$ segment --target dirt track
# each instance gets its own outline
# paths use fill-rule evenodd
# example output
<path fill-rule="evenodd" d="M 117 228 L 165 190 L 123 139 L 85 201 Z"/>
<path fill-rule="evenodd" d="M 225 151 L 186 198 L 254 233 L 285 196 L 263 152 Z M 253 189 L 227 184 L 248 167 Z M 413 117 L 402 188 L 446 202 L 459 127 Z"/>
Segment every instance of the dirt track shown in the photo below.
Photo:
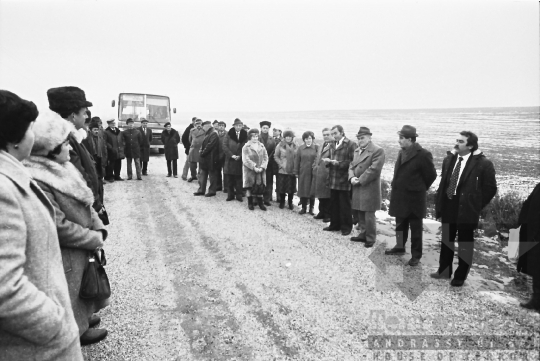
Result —
<path fill-rule="evenodd" d="M 106 242 L 107 269 L 114 293 L 110 306 L 101 312 L 102 325 L 110 331 L 107 339 L 96 345 L 82 348 L 87 360 L 347 360 L 372 359 L 378 355 L 368 348 L 367 336 L 384 334 L 437 335 L 507 335 L 514 332 L 538 336 L 538 314 L 523 311 L 516 307 L 497 303 L 477 292 L 472 287 L 452 288 L 448 282 L 432 280 L 426 276 L 432 269 L 409 270 L 400 259 L 387 259 L 385 277 L 368 257 L 373 252 L 379 252 L 382 248 L 367 249 L 336 232 L 322 232 L 324 224 L 307 215 L 298 215 L 297 211 L 280 210 L 274 202 L 268 211 L 248 211 L 246 202 L 225 202 L 225 193 L 209 198 L 192 196 L 198 185 L 167 177 L 164 157 L 156 154 L 151 156 L 148 176 L 141 181 L 116 182 L 105 186 L 105 202 L 110 214 L 109 238 Z M 402 284 L 414 280 L 409 288 L 425 287 L 417 299 L 412 300 L 389 280 L 403 277 Z M 420 350 L 404 356 L 420 359 Z M 425 359 L 436 359 L 436 354 L 426 352 Z M 397 352 L 391 351 L 391 359 L 397 359 Z M 445 360 L 451 351 L 442 351 Z M 421 278 L 410 277 L 415 271 Z M 184 158 L 179 161 L 180 173 Z"/>

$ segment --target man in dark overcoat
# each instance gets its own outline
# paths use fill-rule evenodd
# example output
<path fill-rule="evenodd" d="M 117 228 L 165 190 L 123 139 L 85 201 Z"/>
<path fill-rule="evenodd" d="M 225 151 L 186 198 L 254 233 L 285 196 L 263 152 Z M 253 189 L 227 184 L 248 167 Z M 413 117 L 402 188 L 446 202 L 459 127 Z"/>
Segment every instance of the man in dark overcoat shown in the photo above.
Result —
<path fill-rule="evenodd" d="M 205 134 L 204 130 L 202 128 L 202 120 L 197 118 L 195 122 L 194 128 L 190 131 L 189 135 L 190 147 L 188 157 L 190 164 L 191 176 L 186 181 L 190 182 L 194 180 L 198 180 L 198 175 L 199 171 L 197 169 L 200 158 L 200 151 Z M 193 174 L 197 175 L 194 178 Z"/>
<path fill-rule="evenodd" d="M 196 196 L 204 195 L 207 197 L 215 196 L 217 191 L 217 173 L 219 170 L 219 137 L 216 131 L 210 121 L 204 121 L 202 125 L 205 135 L 200 150 L 199 171 L 199 189 L 193 194 Z M 206 191 L 206 186 L 208 178 L 210 178 L 210 183 L 207 194 L 205 195 Z"/>
<path fill-rule="evenodd" d="M 354 158 L 349 167 L 349 178 L 353 188 L 352 203 L 352 210 L 356 213 L 360 228 L 360 232 L 358 236 L 350 238 L 352 242 L 364 242 L 366 248 L 372 247 L 376 240 L 376 221 L 375 212 L 381 209 L 382 198 L 381 193 L 381 172 L 385 162 L 385 154 L 384 149 L 372 142 L 370 129 L 366 127 L 360 127 L 358 134 L 357 132 L 358 146 L 354 153 Z"/>
<path fill-rule="evenodd" d="M 226 123 L 223 121 L 219 121 L 218 126 L 218 131 L 217 131 L 219 139 L 219 167 L 218 178 L 217 183 L 218 181 L 217 191 L 223 190 L 226 194 L 228 191 L 227 180 L 223 172 L 224 167 L 225 163 L 225 153 L 223 149 L 223 142 L 227 134 L 226 127 Z"/>
<path fill-rule="evenodd" d="M 411 258 L 408 265 L 417 266 L 422 256 L 423 240 L 423 219 L 426 215 L 426 209 L 427 191 L 437 177 L 436 171 L 433 162 L 432 154 L 415 141 L 418 135 L 414 126 L 404 125 L 401 131 L 397 132 L 401 149 L 396 160 L 393 179 L 391 183 L 391 193 L 389 215 L 396 217 L 396 246 L 384 253 L 388 255 L 404 255 L 409 229 L 411 233 Z"/>
<path fill-rule="evenodd" d="M 351 185 L 348 176 L 349 166 L 354 157 L 354 152 L 358 145 L 347 138 L 341 125 L 337 125 L 331 128 L 331 133 L 335 141 L 330 150 L 330 157 L 322 159 L 329 169 L 329 186 L 331 194 L 330 199 L 330 208 L 331 218 L 329 227 L 322 228 L 326 231 L 341 231 L 342 235 L 346 236 L 350 234 L 352 230 Z"/>
<path fill-rule="evenodd" d="M 142 135 L 142 141 L 140 151 L 141 157 L 140 159 L 142 167 L 142 175 L 147 177 L 148 173 L 147 169 L 149 160 L 150 148 L 153 136 L 152 131 L 148 126 L 148 120 L 142 117 L 141 122 L 141 127 L 137 128 Z"/>
<path fill-rule="evenodd" d="M 127 130 L 126 128 L 122 133 L 122 137 L 124 142 L 124 153 L 126 157 L 127 163 L 127 170 L 128 180 L 132 180 L 132 159 L 135 164 L 137 180 L 142 180 L 140 160 L 141 153 L 140 150 L 143 139 L 142 134 L 138 130 L 134 128 L 134 122 L 130 117 L 126 121 Z"/>
<path fill-rule="evenodd" d="M 527 274 L 532 277 L 532 298 L 526 303 L 519 304 L 525 308 L 540 311 L 540 218 L 540 183 L 538 183 L 532 192 L 523 204 L 518 221 L 520 225 L 519 246 L 519 253 L 520 255 L 517 266 L 517 271 Z"/>
<path fill-rule="evenodd" d="M 330 221 L 330 200 L 331 192 L 329 186 L 329 168 L 327 168 L 323 159 L 330 158 L 330 150 L 333 146 L 334 140 L 331 134 L 331 128 L 324 128 L 322 131 L 323 143 L 319 150 L 313 166 L 314 179 L 312 186 L 312 192 L 319 202 L 319 213 L 313 217 L 316 219 L 322 219 L 325 223 Z"/>
<path fill-rule="evenodd" d="M 96 116 L 92 118 L 92 123 L 97 123 L 99 128 L 98 133 L 99 138 L 101 139 L 102 148 L 101 155 L 102 153 L 101 160 L 101 165 L 102 169 L 101 170 L 102 178 L 105 177 L 107 164 L 108 164 L 107 138 L 106 134 L 104 132 L 105 130 L 102 125 L 102 121 L 100 117 Z"/>
<path fill-rule="evenodd" d="M 243 124 L 240 119 L 236 118 L 232 127 L 229 131 L 223 142 L 223 149 L 225 153 L 225 159 L 224 174 L 227 178 L 228 190 L 228 196 L 226 200 L 229 201 L 236 199 L 241 202 L 243 201 L 242 192 L 243 194 L 243 183 L 242 176 L 243 172 L 242 153 L 242 149 L 247 141 L 247 132 L 241 128 L 243 128 Z"/>
<path fill-rule="evenodd" d="M 271 122 L 265 121 L 260 122 L 261 132 L 259 139 L 264 146 L 267 152 L 269 161 L 266 170 L 266 185 L 264 197 L 264 205 L 269 206 L 271 205 L 273 186 L 273 178 L 275 174 L 274 171 L 278 166 L 274 158 L 274 156 L 276 145 L 275 141 L 273 137 L 269 135 L 269 130 L 271 126 Z"/>
<path fill-rule="evenodd" d="M 88 127 L 88 135 L 82 142 L 94 160 L 95 164 L 96 171 L 99 179 L 103 178 L 104 174 L 102 171 L 102 163 L 105 157 L 106 162 L 106 145 L 104 149 L 104 145 L 105 141 L 99 135 L 99 126 L 97 122 L 92 121 Z"/>
<path fill-rule="evenodd" d="M 104 132 L 106 136 L 107 147 L 108 155 L 108 164 L 107 166 L 105 180 L 112 182 L 117 181 L 124 181 L 120 176 L 122 163 L 122 159 L 124 159 L 124 147 L 123 138 L 120 130 L 116 127 L 115 123 L 115 119 L 111 119 L 107 121 L 108 125 Z"/>
<path fill-rule="evenodd" d="M 454 148 L 456 154 L 449 155 L 443 160 L 441 179 L 437 192 L 436 205 L 436 217 L 441 219 L 442 225 L 442 237 L 438 271 L 432 274 L 432 278 L 449 278 L 452 274 L 452 266 L 454 255 L 454 242 L 457 235 L 459 264 L 450 285 L 458 287 L 463 285 L 472 264 L 474 243 L 474 230 L 477 228 L 481 210 L 488 205 L 497 192 L 494 164 L 484 156 L 478 149 L 478 137 L 474 133 L 467 131 L 462 131 L 457 138 Z"/>
<path fill-rule="evenodd" d="M 171 122 L 167 122 L 165 125 L 165 129 L 162 133 L 161 140 L 165 147 L 165 154 L 167 165 L 168 172 L 167 177 L 171 177 L 171 173 L 177 179 L 177 161 L 179 156 L 178 149 L 178 144 L 180 141 L 180 136 L 178 132 L 172 128 Z"/>
<path fill-rule="evenodd" d="M 194 128 L 197 117 L 193 117 L 192 119 L 192 123 L 188 125 L 182 135 L 181 140 L 185 149 L 186 159 L 183 169 L 181 178 L 184 180 L 187 180 L 188 171 L 190 170 L 190 163 L 188 158 L 189 152 L 191 145 L 189 138 L 190 131 Z M 196 177 L 196 174 L 191 173 L 192 178 Z"/>

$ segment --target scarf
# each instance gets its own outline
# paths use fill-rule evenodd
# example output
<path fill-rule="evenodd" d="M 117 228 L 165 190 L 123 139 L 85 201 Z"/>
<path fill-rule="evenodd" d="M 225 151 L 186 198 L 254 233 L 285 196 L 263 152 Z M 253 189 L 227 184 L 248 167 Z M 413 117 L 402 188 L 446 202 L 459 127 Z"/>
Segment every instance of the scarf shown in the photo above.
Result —
<path fill-rule="evenodd" d="M 82 175 L 72 163 L 68 161 L 62 164 L 56 162 L 43 156 L 38 156 L 32 155 L 23 161 L 23 163 L 29 171 L 33 179 L 41 182 L 58 191 L 79 201 L 90 207 L 94 202 L 94 197 L 92 191 L 87 185 Z"/>
<path fill-rule="evenodd" d="M 418 143 L 414 143 L 407 149 L 401 150 L 400 153 L 401 157 L 401 161 L 400 165 L 404 163 L 413 157 L 421 147 Z"/>

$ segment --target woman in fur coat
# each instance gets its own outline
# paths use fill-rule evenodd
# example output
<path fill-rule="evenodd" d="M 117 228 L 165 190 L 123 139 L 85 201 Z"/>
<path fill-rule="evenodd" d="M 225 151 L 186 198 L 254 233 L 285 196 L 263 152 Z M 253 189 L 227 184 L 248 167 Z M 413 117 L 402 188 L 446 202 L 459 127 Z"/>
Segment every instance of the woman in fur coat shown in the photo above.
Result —
<path fill-rule="evenodd" d="M 98 316 L 91 316 L 106 304 L 101 301 L 86 300 L 79 297 L 79 291 L 84 270 L 89 258 L 95 251 L 103 246 L 103 242 L 107 236 L 107 232 L 92 205 L 94 201 L 92 192 L 88 187 L 81 174 L 70 162 L 68 135 L 75 131 L 74 127 L 54 112 L 47 111 L 40 114 L 34 127 L 35 139 L 31 154 L 24 162 L 30 173 L 48 198 L 55 210 L 55 218 L 65 274 L 67 281 L 73 311 L 79 330 L 80 340 L 82 345 L 98 342 L 107 336 L 107 330 L 103 329 L 88 328 L 96 325 L 100 321 Z"/>
<path fill-rule="evenodd" d="M 243 175 L 243 188 L 246 189 L 246 193 L 248 201 L 248 207 L 250 210 L 254 210 L 253 196 L 257 199 L 257 203 L 260 209 L 264 211 L 267 210 L 263 202 L 263 198 L 264 194 L 252 194 L 252 187 L 256 184 L 262 184 L 266 185 L 266 169 L 268 165 L 268 155 L 265 147 L 259 140 L 259 130 L 255 128 L 248 131 L 248 138 L 249 140 L 242 149 Z"/>
<path fill-rule="evenodd" d="M 279 168 L 276 185 L 276 191 L 279 195 L 280 208 L 283 209 L 285 202 L 285 194 L 288 194 L 288 205 L 289 209 L 293 210 L 293 196 L 296 191 L 296 177 L 294 173 L 294 165 L 297 149 L 297 145 L 293 142 L 294 134 L 291 130 L 286 130 L 283 134 L 283 140 L 276 147 L 274 158 Z"/>

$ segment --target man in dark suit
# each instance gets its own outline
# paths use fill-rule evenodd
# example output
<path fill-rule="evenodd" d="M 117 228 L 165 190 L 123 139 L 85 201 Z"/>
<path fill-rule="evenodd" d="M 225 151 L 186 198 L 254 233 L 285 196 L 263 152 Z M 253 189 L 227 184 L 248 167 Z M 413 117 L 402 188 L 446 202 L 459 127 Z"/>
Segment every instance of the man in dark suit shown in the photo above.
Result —
<path fill-rule="evenodd" d="M 106 169 L 106 173 L 105 180 L 112 182 L 117 181 L 121 181 L 125 180 L 120 177 L 122 163 L 122 159 L 124 158 L 124 147 L 123 138 L 120 129 L 116 127 L 115 123 L 115 119 L 111 119 L 107 121 L 108 125 L 104 133 L 106 136 L 108 155 L 108 164 Z"/>
<path fill-rule="evenodd" d="M 411 266 L 417 266 L 422 256 L 423 240 L 423 219 L 426 215 L 426 205 L 427 191 L 437 177 L 436 171 L 433 162 L 432 154 L 416 142 L 417 135 L 415 126 L 404 125 L 398 133 L 399 137 L 400 151 L 395 165 L 393 179 L 391 183 L 391 191 L 389 215 L 396 217 L 396 246 L 384 253 L 388 255 L 403 255 L 405 251 L 409 228 L 411 232 L 411 258 L 408 263 Z"/>
<path fill-rule="evenodd" d="M 140 145 L 140 153 L 141 157 L 140 159 L 142 167 L 142 176 L 148 176 L 147 168 L 149 160 L 150 149 L 150 145 L 152 141 L 152 130 L 147 127 L 148 122 L 145 118 L 141 118 L 141 127 L 137 128 L 142 135 L 142 141 Z"/>
<path fill-rule="evenodd" d="M 349 166 L 354 157 L 354 152 L 357 147 L 357 143 L 352 141 L 345 137 L 344 130 L 341 125 L 336 125 L 330 130 L 336 144 L 332 144 L 330 151 L 330 158 L 324 158 L 323 160 L 329 169 L 329 187 L 331 191 L 330 200 L 330 205 L 331 221 L 328 227 L 322 229 L 326 231 L 341 231 L 342 235 L 346 236 L 350 234 L 352 230 L 351 185 L 348 176 Z"/>
<path fill-rule="evenodd" d="M 484 156 L 478 149 L 478 137 L 470 131 L 461 131 L 454 147 L 456 154 L 452 154 L 446 157 L 443 162 L 441 180 L 437 193 L 436 208 L 436 217 L 442 220 L 442 240 L 438 271 L 430 275 L 434 278 L 450 278 L 452 274 L 452 265 L 454 254 L 454 242 L 457 235 L 459 264 L 450 285 L 458 287 L 463 285 L 472 264 L 474 243 L 474 231 L 477 227 L 481 210 L 487 206 L 496 193 L 497 187 L 493 163 Z"/>
<path fill-rule="evenodd" d="M 268 163 L 266 171 L 266 187 L 264 197 L 264 205 L 271 206 L 272 194 L 273 189 L 274 185 L 273 179 L 275 174 L 274 171 L 277 167 L 274 157 L 276 147 L 276 143 L 273 137 L 269 135 L 269 130 L 271 126 L 271 122 L 267 121 L 260 122 L 261 132 L 259 139 L 264 146 L 267 152 L 268 156 Z"/>
<path fill-rule="evenodd" d="M 219 170 L 219 137 L 209 120 L 202 123 L 202 128 L 205 132 L 205 136 L 202 143 L 200 151 L 199 170 L 200 168 L 199 189 L 193 194 L 196 196 L 204 195 L 208 197 L 216 196 L 217 186 L 217 173 Z M 205 195 L 206 189 L 207 179 L 210 178 L 210 183 L 207 194 Z"/>

